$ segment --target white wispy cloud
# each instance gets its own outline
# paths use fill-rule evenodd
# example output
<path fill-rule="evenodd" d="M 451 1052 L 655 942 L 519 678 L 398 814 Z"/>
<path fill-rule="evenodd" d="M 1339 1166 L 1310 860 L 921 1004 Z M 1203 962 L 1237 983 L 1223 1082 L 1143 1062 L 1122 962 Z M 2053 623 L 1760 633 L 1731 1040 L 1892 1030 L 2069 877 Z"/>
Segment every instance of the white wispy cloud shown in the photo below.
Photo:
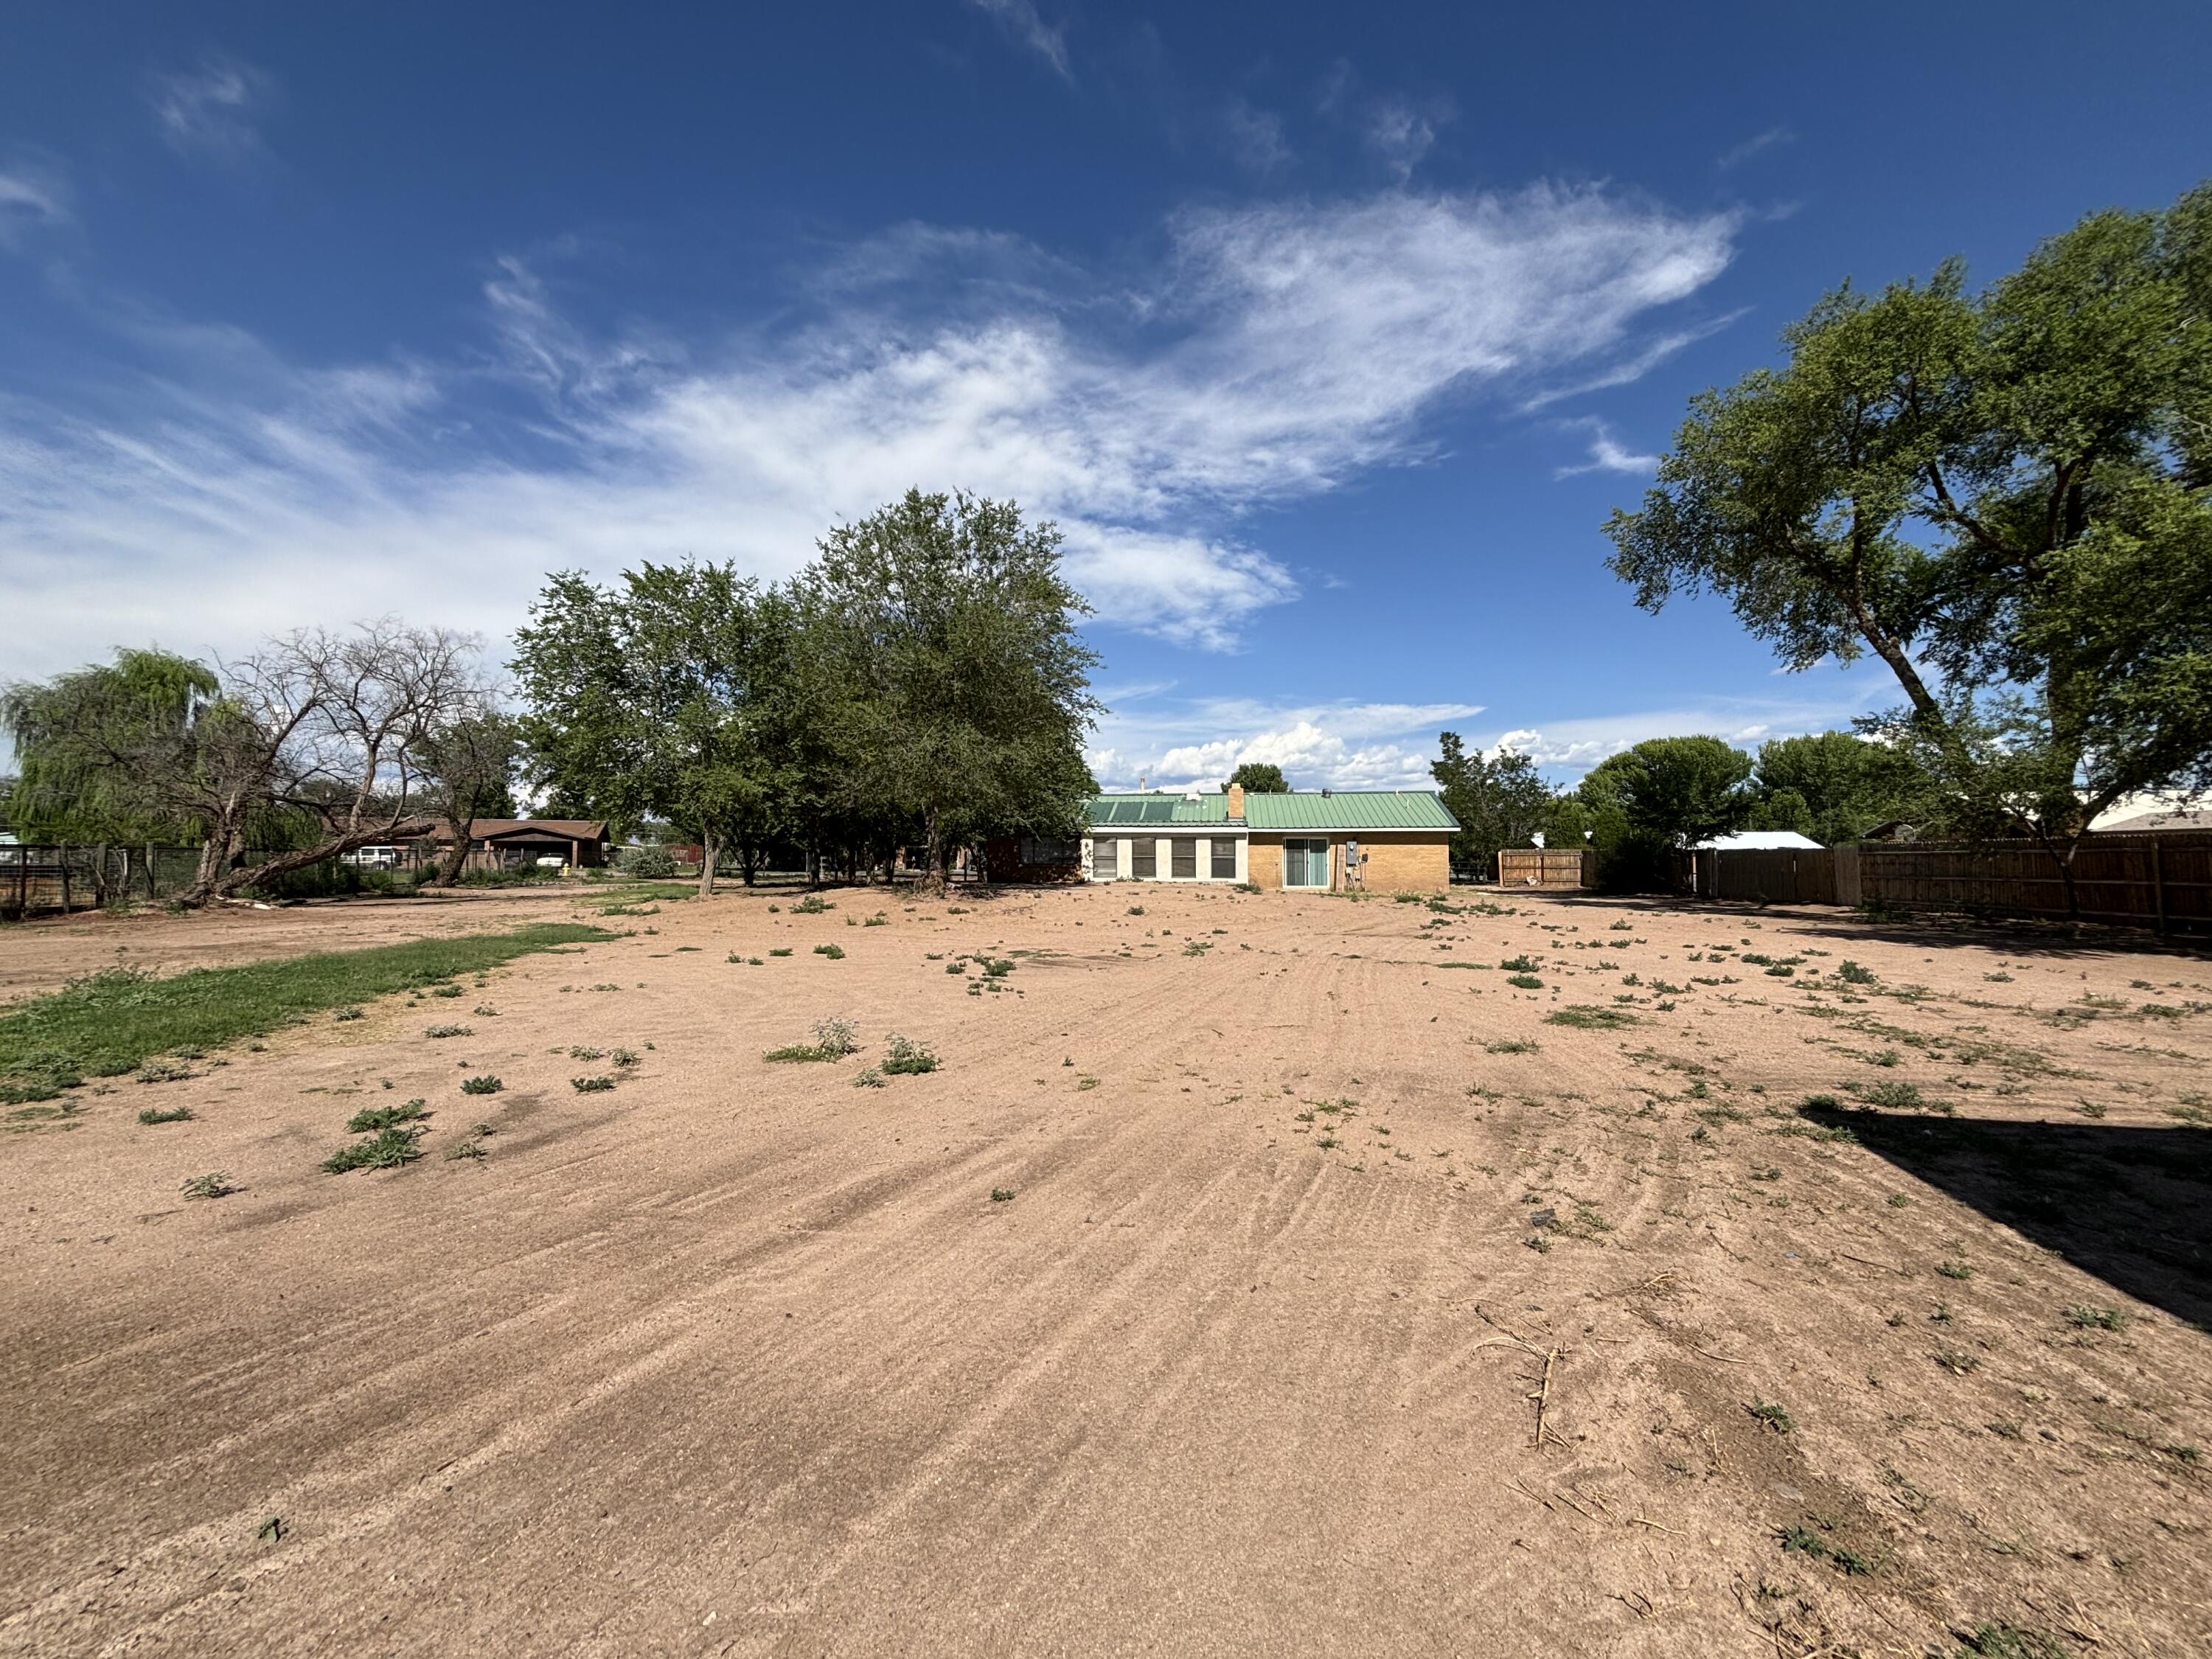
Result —
<path fill-rule="evenodd" d="M 1594 418 L 1571 422 L 1589 431 L 1589 459 L 1583 463 L 1555 468 L 1554 477 L 1559 479 L 1600 471 L 1647 476 L 1656 471 L 1660 459 L 1657 455 L 1634 452 L 1618 441 L 1603 422 Z"/>
<path fill-rule="evenodd" d="M 1729 261 L 1736 222 L 1581 190 L 1539 187 L 1510 195 L 1389 192 L 1358 200 L 1191 210 L 1170 222 L 1168 256 L 1151 272 L 1090 278 L 1013 239 L 909 230 L 836 263 L 823 316 L 805 328 L 712 342 L 586 326 L 533 260 L 499 260 L 483 287 L 487 349 L 459 361 L 295 366 L 235 325 L 170 322 L 145 307 L 116 307 L 110 322 L 143 362 L 87 384 L 70 406 L 0 400 L 0 610 L 41 620 L 9 642 L 9 671 L 45 673 L 148 638 L 188 649 L 234 649 L 270 629 L 405 607 L 498 636 L 512 629 L 549 568 L 612 573 L 641 558 L 728 557 L 767 577 L 794 569 L 824 529 L 921 484 L 1013 496 L 1066 530 L 1071 569 L 1107 622 L 1200 647 L 1230 647 L 1256 612 L 1297 595 L 1291 572 L 1239 527 L 1248 514 L 1330 489 L 1370 468 L 1423 457 L 1422 416 L 1443 399 L 1495 392 L 1506 401 L 1638 352 L 1650 313 L 1693 294 Z M 1007 279 L 983 292 L 931 279 L 948 258 L 982 262 Z"/>
<path fill-rule="evenodd" d="M 1449 105 L 1436 102 L 1422 105 L 1405 97 L 1394 95 L 1376 99 L 1365 112 L 1364 136 L 1368 146 L 1401 183 L 1407 181 L 1436 143 L 1437 125 L 1451 118 Z"/>
<path fill-rule="evenodd" d="M 1063 79 L 1073 80 L 1064 28 L 1046 23 L 1033 0 L 971 0 L 972 3 L 992 16 L 1012 39 L 1042 56 Z"/>
<path fill-rule="evenodd" d="M 149 100 L 156 131 L 167 143 L 181 154 L 226 161 L 241 161 L 260 150 L 262 140 L 256 120 L 275 84 L 265 72 L 228 53 L 210 51 L 191 70 L 160 73 L 153 78 Z"/>
<path fill-rule="evenodd" d="M 13 156 L 0 164 L 0 247 L 12 251 L 21 248 L 37 233 L 70 222 L 72 216 L 68 185 L 59 168 L 29 156 Z"/>
<path fill-rule="evenodd" d="M 1262 110 L 1240 96 L 1232 99 L 1224 111 L 1221 118 L 1227 151 L 1238 166 L 1257 177 L 1266 178 L 1285 170 L 1294 159 L 1282 117 L 1275 112 Z"/>
<path fill-rule="evenodd" d="M 1732 147 L 1717 158 L 1714 165 L 1717 170 L 1728 171 L 1772 147 L 1793 142 L 1796 135 L 1785 125 L 1778 125 L 1768 129 Z"/>

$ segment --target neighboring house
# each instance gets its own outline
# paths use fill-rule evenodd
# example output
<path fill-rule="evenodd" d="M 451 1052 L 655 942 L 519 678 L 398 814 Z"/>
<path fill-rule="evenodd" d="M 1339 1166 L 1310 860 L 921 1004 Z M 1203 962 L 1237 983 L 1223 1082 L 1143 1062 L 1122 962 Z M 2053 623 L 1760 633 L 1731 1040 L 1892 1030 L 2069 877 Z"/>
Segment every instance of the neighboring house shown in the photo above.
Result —
<path fill-rule="evenodd" d="M 2094 826 L 2097 832 L 2135 832 L 2171 830 L 2212 830 L 2212 811 L 2166 810 L 2147 812 L 2117 821 L 2101 822 Z"/>
<path fill-rule="evenodd" d="M 606 820 L 478 818 L 472 823 L 469 869 L 498 869 L 532 866 L 553 858 L 569 867 L 594 868 L 611 863 L 611 838 Z M 451 846 L 455 833 L 450 822 L 440 821 L 411 826 L 402 839 L 430 842 L 441 852 Z"/>
<path fill-rule="evenodd" d="M 1444 892 L 1449 881 L 1449 846 L 1460 827 L 1434 793 L 1421 791 L 1312 791 L 1250 794 L 1234 786 L 1229 791 L 1101 795 L 1088 803 L 1089 832 L 1079 847 L 1082 872 L 1091 880 L 1248 883 L 1269 890 Z"/>
<path fill-rule="evenodd" d="M 1797 832 L 1787 830 L 1747 830 L 1708 839 L 1694 844 L 1694 850 L 1741 851 L 1753 850 L 1821 850 L 1823 844 Z"/>

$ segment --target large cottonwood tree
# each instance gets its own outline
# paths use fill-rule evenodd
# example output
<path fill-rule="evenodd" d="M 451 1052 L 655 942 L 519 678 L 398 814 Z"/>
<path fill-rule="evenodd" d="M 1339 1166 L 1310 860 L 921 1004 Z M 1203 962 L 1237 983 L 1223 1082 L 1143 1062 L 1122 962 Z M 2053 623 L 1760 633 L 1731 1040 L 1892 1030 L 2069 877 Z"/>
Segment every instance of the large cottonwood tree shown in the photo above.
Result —
<path fill-rule="evenodd" d="M 1612 567 L 1655 612 L 1677 593 L 1714 591 L 1793 669 L 1872 653 L 1889 666 L 1906 699 L 1885 735 L 1916 749 L 1966 815 L 1990 809 L 2047 842 L 2063 864 L 2095 815 L 2130 793 L 2212 787 L 2212 184 L 2156 213 L 2100 212 L 2039 247 L 2021 270 L 1972 295 L 1958 263 L 1871 295 L 1845 285 L 1785 332 L 1786 362 L 1698 398 L 1641 508 L 1611 517 Z"/>

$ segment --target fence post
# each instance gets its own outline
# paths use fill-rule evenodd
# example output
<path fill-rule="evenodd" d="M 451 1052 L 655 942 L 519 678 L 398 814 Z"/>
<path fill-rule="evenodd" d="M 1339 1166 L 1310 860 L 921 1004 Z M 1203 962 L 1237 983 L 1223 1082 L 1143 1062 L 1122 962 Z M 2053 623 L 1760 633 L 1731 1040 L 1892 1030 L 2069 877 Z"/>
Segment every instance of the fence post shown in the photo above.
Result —
<path fill-rule="evenodd" d="M 2162 841 L 2154 834 L 2150 846 L 2156 932 L 2160 934 L 2166 933 L 2168 925 L 2162 864 Z"/>
<path fill-rule="evenodd" d="M 71 898 L 70 886 L 69 861 L 69 848 L 65 842 L 58 847 L 59 872 L 63 915 L 66 916 L 70 913 Z"/>

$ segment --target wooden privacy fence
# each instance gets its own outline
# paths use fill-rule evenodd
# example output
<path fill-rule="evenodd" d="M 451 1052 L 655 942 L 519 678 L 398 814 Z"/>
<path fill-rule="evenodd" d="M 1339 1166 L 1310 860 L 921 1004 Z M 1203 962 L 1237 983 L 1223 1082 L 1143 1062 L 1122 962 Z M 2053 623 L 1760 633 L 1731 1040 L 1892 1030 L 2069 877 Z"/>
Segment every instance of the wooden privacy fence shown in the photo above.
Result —
<path fill-rule="evenodd" d="M 1588 849 L 1508 848 L 1498 852 L 1498 880 L 1501 887 L 1532 889 L 1579 889 L 1595 884 L 1595 854 Z"/>
<path fill-rule="evenodd" d="M 1814 848 L 1722 850 L 1699 849 L 1692 855 L 1693 890 L 1699 896 L 1723 900 L 1790 903 L 1830 903 L 1838 902 L 1836 868 L 1839 849 Z"/>
<path fill-rule="evenodd" d="M 1871 842 L 1838 850 L 1837 900 L 1840 903 L 2009 914 L 2060 918 L 2067 917 L 2066 881 L 2051 853 L 2033 841 L 2009 841 L 1988 843 Z M 2095 833 L 2082 839 L 2071 866 L 2078 915 L 2085 920 L 2171 932 L 2212 933 L 2212 831 Z"/>

